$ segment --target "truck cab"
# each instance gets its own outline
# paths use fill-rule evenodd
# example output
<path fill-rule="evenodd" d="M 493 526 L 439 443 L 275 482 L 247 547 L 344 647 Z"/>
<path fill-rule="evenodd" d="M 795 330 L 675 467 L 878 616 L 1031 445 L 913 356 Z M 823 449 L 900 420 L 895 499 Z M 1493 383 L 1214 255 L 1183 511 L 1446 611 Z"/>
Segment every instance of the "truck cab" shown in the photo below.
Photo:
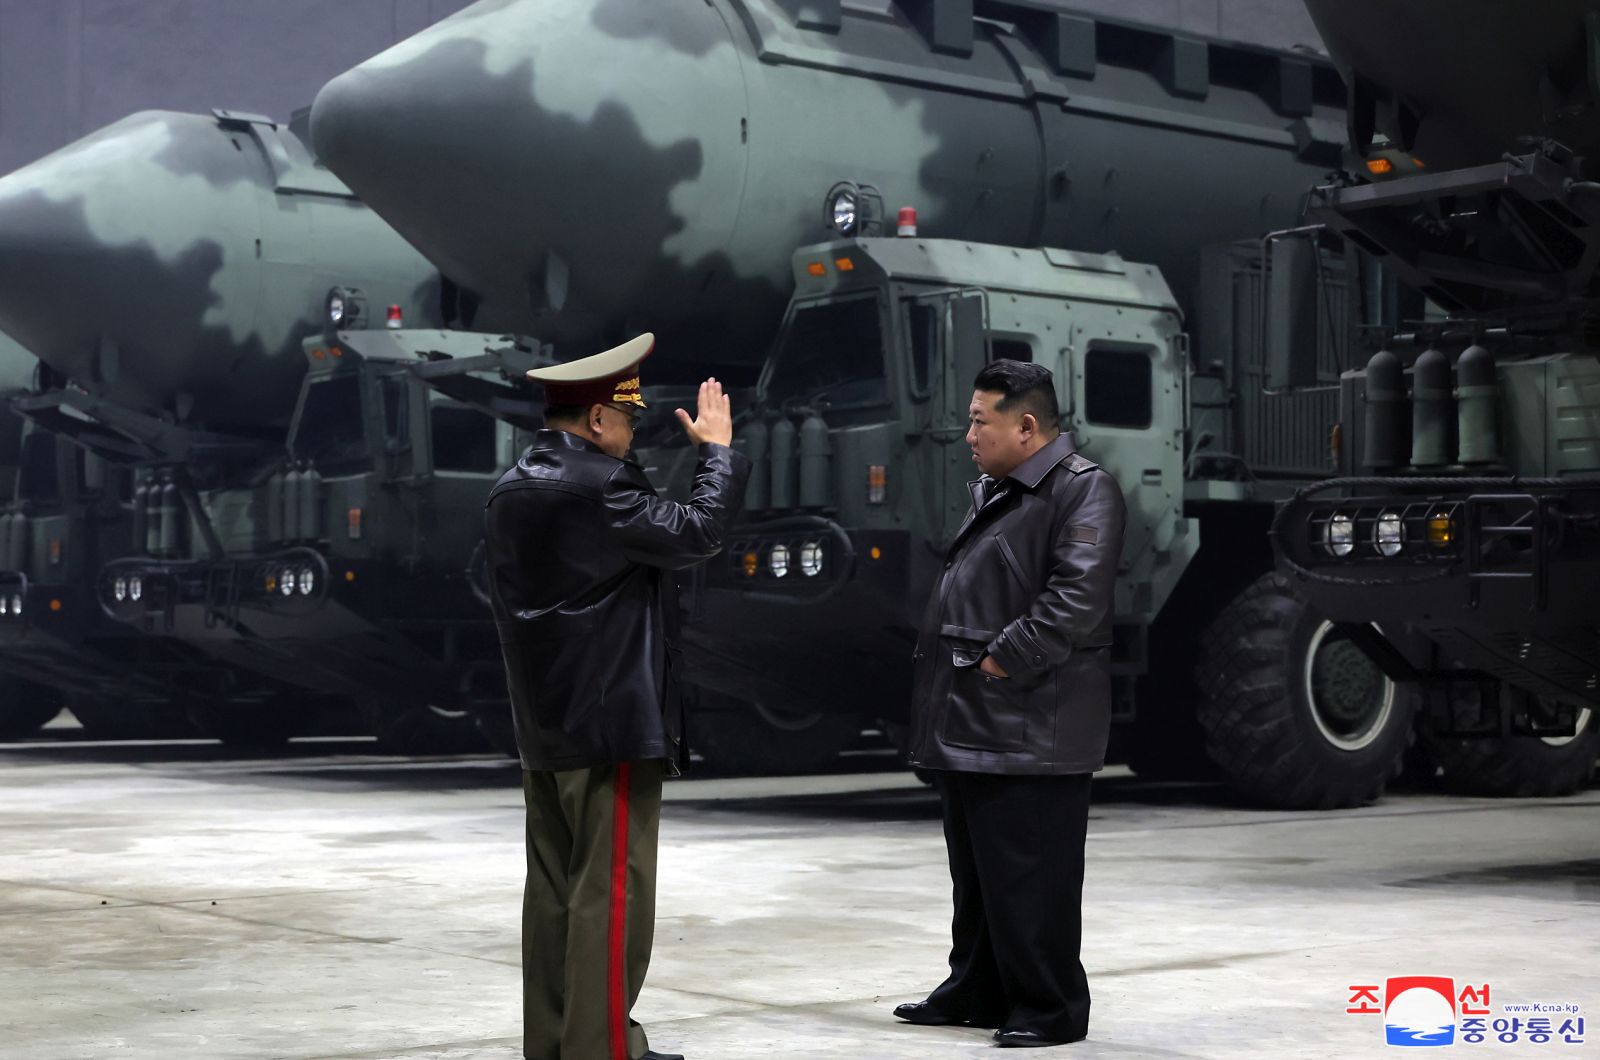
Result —
<path fill-rule="evenodd" d="M 1183 513 L 1187 362 L 1180 310 L 1158 270 L 1116 256 L 927 239 L 863 237 L 801 248 L 792 259 L 795 291 L 750 409 L 741 414 L 734 442 L 754 463 L 745 509 L 726 550 L 694 583 L 686 635 L 691 678 L 704 692 L 700 743 L 708 757 L 735 768 L 799 768 L 833 755 L 866 725 L 899 726 L 909 694 L 911 645 L 934 573 L 971 504 L 967 483 L 977 477 L 965 441 L 973 377 L 994 357 L 1041 362 L 1055 373 L 1063 422 L 1081 451 L 1113 473 L 1127 494 L 1130 518 L 1116 593 L 1116 674 L 1129 682 L 1145 668 L 1145 633 L 1198 547 L 1197 525 Z M 781 749 L 752 758 L 762 728 L 786 732 Z M 817 709 L 818 703 L 871 704 L 876 716 Z"/>
<path fill-rule="evenodd" d="M 418 752 L 468 749 L 479 745 L 472 708 L 482 700 L 494 701 L 500 678 L 498 648 L 476 564 L 483 498 L 514 455 L 515 427 L 449 397 L 416 376 L 412 354 L 376 343 L 359 353 L 330 333 L 304 342 L 308 367 L 281 456 L 262 462 L 246 486 L 199 493 L 197 512 L 179 513 L 177 527 L 166 528 L 173 512 L 151 507 L 151 541 L 161 543 L 142 556 L 108 565 L 99 579 L 103 602 L 111 613 L 146 630 L 177 636 L 220 659 L 301 688 L 303 695 L 331 695 L 352 702 L 387 749 Z"/>

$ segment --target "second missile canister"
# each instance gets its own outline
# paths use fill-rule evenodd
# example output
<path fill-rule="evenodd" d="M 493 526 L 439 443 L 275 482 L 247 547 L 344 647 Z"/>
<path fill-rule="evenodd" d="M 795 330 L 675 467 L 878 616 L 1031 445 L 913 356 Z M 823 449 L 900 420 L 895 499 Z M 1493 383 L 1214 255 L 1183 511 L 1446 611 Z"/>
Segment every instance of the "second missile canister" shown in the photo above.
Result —
<path fill-rule="evenodd" d="M 252 115 L 145 112 L 128 117 L 0 179 L 0 327 L 61 375 L 94 394 L 142 412 L 161 413 L 216 430 L 282 428 L 289 420 L 306 364 L 300 341 L 323 327 L 326 295 L 333 285 L 361 283 L 374 304 L 399 303 L 412 319 L 438 319 L 437 272 L 330 174 L 316 166 L 300 139 L 284 126 Z"/>

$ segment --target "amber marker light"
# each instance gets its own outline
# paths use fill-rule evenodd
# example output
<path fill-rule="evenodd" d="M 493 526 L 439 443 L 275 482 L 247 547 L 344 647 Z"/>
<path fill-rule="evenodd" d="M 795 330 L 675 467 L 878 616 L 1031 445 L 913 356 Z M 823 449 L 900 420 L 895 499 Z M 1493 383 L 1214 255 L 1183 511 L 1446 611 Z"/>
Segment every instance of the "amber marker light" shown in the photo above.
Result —
<path fill-rule="evenodd" d="M 324 360 L 326 357 L 326 352 L 321 348 L 314 348 L 312 354 L 313 360 Z"/>
<path fill-rule="evenodd" d="M 834 264 L 837 269 L 842 272 L 846 272 L 853 271 L 854 267 L 853 261 L 847 257 L 835 259 Z"/>
<path fill-rule="evenodd" d="M 812 262 L 807 265 L 807 271 L 809 275 L 816 277 L 821 277 L 826 275 L 826 267 L 824 263 L 820 262 Z"/>
<path fill-rule="evenodd" d="M 882 558 L 882 549 L 874 545 L 870 550 L 870 558 L 874 560 L 878 560 Z"/>
<path fill-rule="evenodd" d="M 1427 168 L 1425 164 L 1420 158 L 1413 156 L 1410 160 L 1416 168 L 1421 169 Z"/>
<path fill-rule="evenodd" d="M 1383 158 L 1368 159 L 1365 164 L 1370 173 L 1380 176 L 1390 174 L 1393 170 L 1393 164 L 1389 159 Z"/>
<path fill-rule="evenodd" d="M 346 583 L 354 583 L 356 579 L 356 573 L 352 570 L 347 570 L 344 575 Z"/>
<path fill-rule="evenodd" d="M 1441 547 L 1450 544 L 1453 539 L 1453 519 L 1447 514 L 1437 514 L 1429 517 L 1427 524 L 1427 538 L 1430 544 Z"/>
<path fill-rule="evenodd" d="M 744 554 L 742 558 L 742 566 L 744 574 L 748 577 L 754 577 L 758 571 L 759 565 L 759 557 L 757 552 L 753 551 L 749 551 Z"/>
<path fill-rule="evenodd" d="M 59 613 L 62 609 L 63 605 L 61 599 L 52 599 L 49 604 L 49 609 L 53 612 Z"/>

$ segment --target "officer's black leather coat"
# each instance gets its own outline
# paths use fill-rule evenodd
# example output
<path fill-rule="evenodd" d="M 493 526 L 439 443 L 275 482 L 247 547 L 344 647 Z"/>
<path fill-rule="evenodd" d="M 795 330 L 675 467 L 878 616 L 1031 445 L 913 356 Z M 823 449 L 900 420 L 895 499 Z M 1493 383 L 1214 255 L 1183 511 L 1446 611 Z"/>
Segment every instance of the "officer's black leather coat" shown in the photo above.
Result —
<path fill-rule="evenodd" d="M 1065 432 L 997 483 L 986 478 L 972 484 L 974 509 L 952 543 L 919 632 L 910 743 L 910 762 L 924 768 L 1004 774 L 1070 774 L 1096 771 L 1104 764 L 1111 710 L 1109 662 L 1114 585 L 1126 517 L 1125 498 L 1111 475 L 1074 451 L 1072 436 Z M 983 656 L 990 654 L 1009 677 L 993 678 L 978 669 Z"/>
<path fill-rule="evenodd" d="M 683 505 L 658 497 L 638 465 L 611 457 L 585 439 L 562 431 L 544 430 L 493 490 L 486 505 L 486 539 L 492 604 L 504 656 L 520 755 L 525 770 L 564 770 L 632 760 L 660 759 L 677 768 L 686 761 L 681 704 L 673 685 L 670 641 L 676 603 L 669 571 L 690 567 L 720 552 L 725 528 L 741 505 L 748 471 L 747 458 L 724 445 L 702 444 L 691 500 Z"/>

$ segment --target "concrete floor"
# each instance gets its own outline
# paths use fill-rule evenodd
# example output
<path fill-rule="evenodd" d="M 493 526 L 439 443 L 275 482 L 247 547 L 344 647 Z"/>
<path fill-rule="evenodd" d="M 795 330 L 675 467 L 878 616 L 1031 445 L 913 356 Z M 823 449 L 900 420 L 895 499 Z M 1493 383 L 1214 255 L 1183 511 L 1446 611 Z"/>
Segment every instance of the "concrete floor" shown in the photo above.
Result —
<path fill-rule="evenodd" d="M 364 756 L 356 744 L 299 744 L 281 757 L 242 759 L 213 745 L 111 746 L 63 741 L 0 747 L 0 1056 L 8 1060 L 228 1060 L 232 1058 L 502 1060 L 519 1057 L 518 918 L 522 868 L 517 772 L 498 759 L 407 761 Z M 1090 1040 L 1049 1055 L 1118 1058 L 1355 1058 L 1385 1054 L 1379 1017 L 1345 1015 L 1347 985 L 1420 974 L 1491 983 L 1493 1002 L 1575 1002 L 1599 1019 L 1600 791 L 1550 802 L 1484 801 L 1409 794 L 1363 810 L 1318 815 L 1240 809 L 1215 787 L 1151 785 L 1114 772 L 1098 782 L 1089 845 L 1085 957 L 1096 999 Z M 934 796 L 881 760 L 861 759 L 850 773 L 788 780 L 715 779 L 672 782 L 666 791 L 656 960 L 636 1014 L 651 1029 L 653 1045 L 698 1059 L 993 1057 L 983 1030 L 906 1027 L 888 1015 L 894 1003 L 919 998 L 944 975 L 950 895 Z M 1595 1055 L 1600 1025 L 1583 1045 L 1482 1045 L 1497 1055 Z"/>

